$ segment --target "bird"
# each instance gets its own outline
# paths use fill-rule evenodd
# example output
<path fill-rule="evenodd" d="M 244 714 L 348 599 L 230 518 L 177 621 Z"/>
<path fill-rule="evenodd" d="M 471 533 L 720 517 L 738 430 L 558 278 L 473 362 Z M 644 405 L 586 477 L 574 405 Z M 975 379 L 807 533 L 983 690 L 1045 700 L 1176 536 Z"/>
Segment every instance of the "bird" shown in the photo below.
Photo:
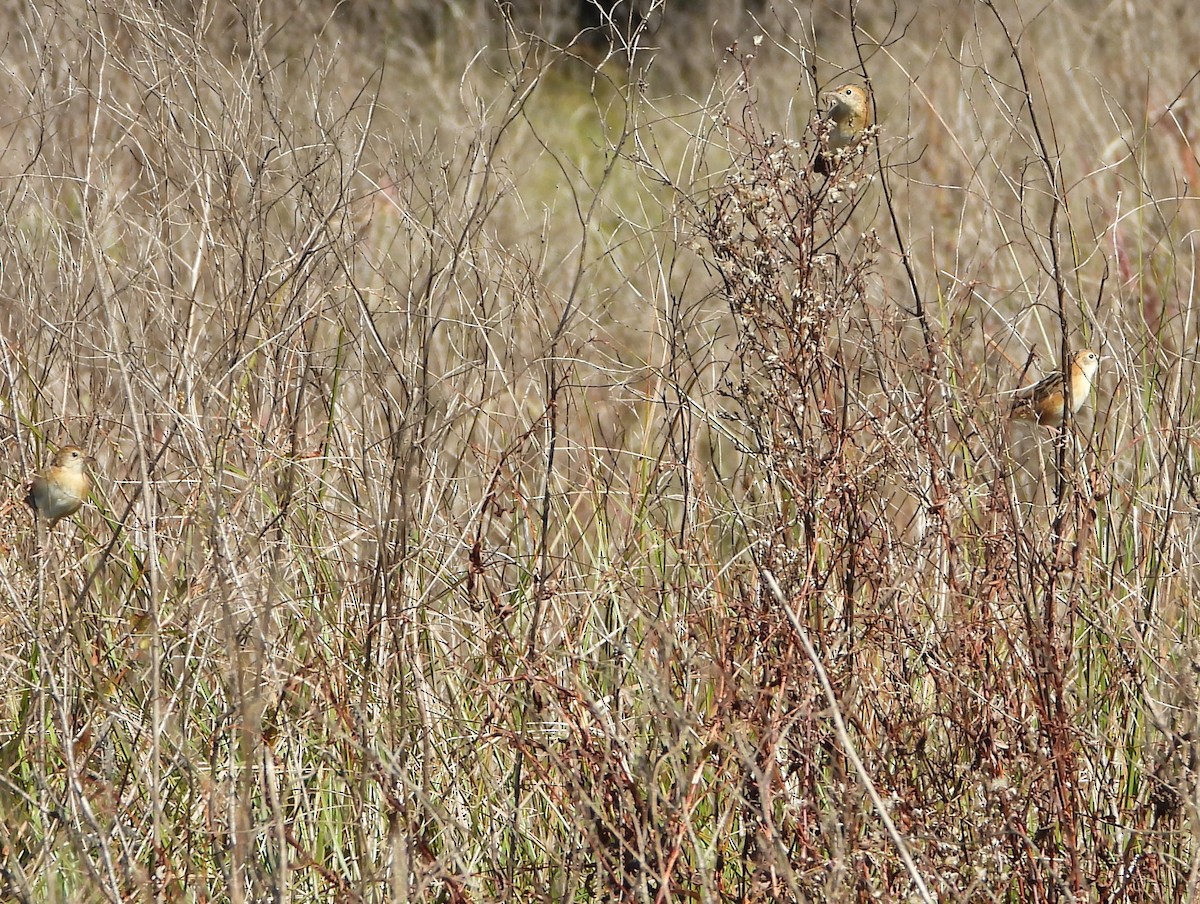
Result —
<path fill-rule="evenodd" d="M 1086 400 L 1099 365 L 1100 357 L 1095 351 L 1081 350 L 1072 355 L 1068 369 L 1069 382 L 1062 371 L 1052 373 L 1033 385 L 1020 389 L 1014 394 L 1010 416 L 1017 419 L 1034 420 L 1041 426 L 1060 427 L 1064 424 L 1068 400 L 1072 416 L 1078 412 Z"/>
<path fill-rule="evenodd" d="M 813 171 L 826 176 L 833 170 L 839 153 L 854 147 L 861 139 L 865 131 L 873 122 L 873 113 L 870 92 L 858 84 L 847 84 L 822 94 L 822 98 L 830 102 L 828 109 L 823 112 L 822 117 L 828 124 L 827 147 L 819 150 L 813 164 Z"/>
<path fill-rule="evenodd" d="M 53 528 L 60 520 L 75 514 L 91 491 L 92 486 L 87 471 L 87 465 L 94 463 L 94 459 L 83 449 L 77 446 L 69 445 L 60 449 L 55 456 L 51 465 L 38 473 L 31 481 L 25 501 L 33 510 L 37 519 L 45 519 L 48 527 Z"/>

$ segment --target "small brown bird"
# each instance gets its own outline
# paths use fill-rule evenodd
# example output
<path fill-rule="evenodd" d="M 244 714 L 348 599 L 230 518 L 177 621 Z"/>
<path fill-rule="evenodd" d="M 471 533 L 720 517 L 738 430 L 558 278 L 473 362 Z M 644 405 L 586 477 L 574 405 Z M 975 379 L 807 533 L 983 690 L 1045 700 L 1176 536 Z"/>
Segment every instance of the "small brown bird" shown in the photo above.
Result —
<path fill-rule="evenodd" d="M 77 512 L 91 491 L 91 483 L 87 471 L 87 465 L 94 462 L 93 458 L 78 446 L 66 446 L 59 450 L 50 466 L 38 473 L 31 482 L 25 501 L 34 511 L 36 519 L 45 519 L 48 527 L 53 528 L 58 521 Z"/>
<path fill-rule="evenodd" d="M 1091 350 L 1082 350 L 1073 355 L 1069 368 L 1069 383 L 1062 372 L 1054 372 L 1033 385 L 1018 390 L 1014 395 L 1012 406 L 1012 418 L 1035 420 L 1041 426 L 1061 427 L 1065 419 L 1065 411 L 1069 400 L 1072 415 L 1078 412 L 1086 400 L 1099 364 L 1100 356 Z"/>
<path fill-rule="evenodd" d="M 873 124 L 873 114 L 871 96 L 867 89 L 855 84 L 848 84 L 823 94 L 822 98 L 830 101 L 830 106 L 821 116 L 829 125 L 827 136 L 827 148 L 819 151 L 813 165 L 814 172 L 827 176 L 834 169 L 840 157 L 853 150 L 862 138 L 864 131 Z"/>

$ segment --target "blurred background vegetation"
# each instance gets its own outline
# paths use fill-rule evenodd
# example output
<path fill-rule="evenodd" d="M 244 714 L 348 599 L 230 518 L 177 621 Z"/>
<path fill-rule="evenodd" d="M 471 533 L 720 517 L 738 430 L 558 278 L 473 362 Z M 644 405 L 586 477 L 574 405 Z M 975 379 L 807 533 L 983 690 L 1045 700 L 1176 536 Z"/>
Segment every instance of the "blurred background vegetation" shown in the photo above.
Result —
<path fill-rule="evenodd" d="M 9 503 L 0 538 L 0 862 L 5 896 L 24 901 L 388 901 L 1193 900 L 1200 875 L 1197 793 L 1196 249 L 1196 18 L 1185 3 L 812 3 L 616 2 L 9 2 L 0 58 L 0 384 Z M 1009 424 L 1006 395 L 1084 346 L 1104 355 L 1095 394 L 1064 432 Z M 65 443 L 85 444 L 98 459 L 92 503 L 39 546 L 21 499 L 28 476 Z M 846 80 L 872 87 L 879 126 L 861 153 L 829 179 L 810 173 L 819 93 Z"/>

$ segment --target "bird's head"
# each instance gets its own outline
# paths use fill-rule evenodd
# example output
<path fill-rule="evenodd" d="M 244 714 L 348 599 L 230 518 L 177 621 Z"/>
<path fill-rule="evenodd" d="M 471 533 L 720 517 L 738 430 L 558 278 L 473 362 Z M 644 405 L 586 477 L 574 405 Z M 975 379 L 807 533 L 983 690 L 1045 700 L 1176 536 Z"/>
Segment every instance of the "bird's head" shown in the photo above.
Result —
<path fill-rule="evenodd" d="M 63 467 L 75 471 L 82 471 L 87 465 L 95 463 L 95 459 L 82 448 L 74 445 L 69 445 L 60 449 L 55 456 L 53 463 L 54 467 Z"/>
<path fill-rule="evenodd" d="M 834 121 L 842 123 L 852 120 L 857 120 L 856 125 L 867 126 L 871 113 L 870 96 L 866 89 L 856 84 L 848 84 L 826 92 L 821 96 L 829 103 L 828 114 Z"/>

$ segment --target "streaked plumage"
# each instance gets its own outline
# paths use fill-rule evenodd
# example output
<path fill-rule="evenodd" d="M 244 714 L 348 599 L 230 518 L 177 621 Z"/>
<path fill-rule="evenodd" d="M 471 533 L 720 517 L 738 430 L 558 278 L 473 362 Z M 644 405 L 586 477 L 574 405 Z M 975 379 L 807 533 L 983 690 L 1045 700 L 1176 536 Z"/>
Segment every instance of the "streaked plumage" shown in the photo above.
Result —
<path fill-rule="evenodd" d="M 65 446 L 56 454 L 51 465 L 37 474 L 31 481 L 25 501 L 34 511 L 37 517 L 46 521 L 48 527 L 54 527 L 58 521 L 77 512 L 91 491 L 91 482 L 87 472 L 87 465 L 95 460 L 78 446 Z"/>
<path fill-rule="evenodd" d="M 1039 425 L 1057 427 L 1064 423 L 1068 397 L 1067 384 L 1062 371 L 1047 376 L 1035 384 L 1017 391 L 1014 395 L 1012 405 L 1012 417 L 1020 419 L 1035 420 Z M 1084 404 L 1091 389 L 1093 379 L 1097 371 L 1100 359 L 1098 354 L 1089 350 L 1081 350 L 1073 356 L 1068 370 L 1070 375 L 1069 398 L 1072 416 L 1078 412 Z"/>

